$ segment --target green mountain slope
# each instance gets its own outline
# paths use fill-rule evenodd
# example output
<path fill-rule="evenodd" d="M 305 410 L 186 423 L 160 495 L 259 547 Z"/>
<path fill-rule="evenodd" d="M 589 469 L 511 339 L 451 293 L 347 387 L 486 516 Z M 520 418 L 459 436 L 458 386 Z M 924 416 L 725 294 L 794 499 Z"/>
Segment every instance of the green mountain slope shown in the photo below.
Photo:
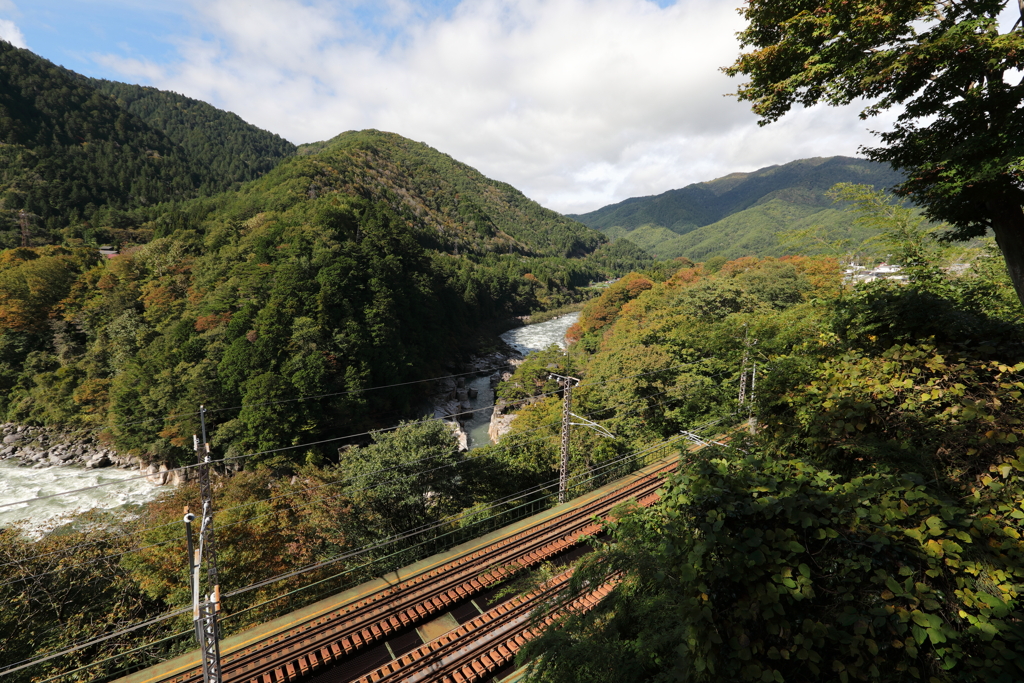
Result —
<path fill-rule="evenodd" d="M 212 172 L 198 190 L 203 194 L 210 194 L 228 189 L 238 183 L 255 179 L 270 170 L 283 158 L 294 154 L 296 146 L 277 135 L 250 125 L 234 113 L 220 110 L 204 102 L 155 88 L 97 79 L 88 79 L 90 84 L 99 91 L 113 98 L 121 107 L 163 133 L 186 152 L 190 160 Z"/>
<path fill-rule="evenodd" d="M 0 248 L 23 243 L 22 227 L 28 228 L 30 244 L 46 244 L 69 238 L 111 239 L 110 230 L 124 230 L 131 221 L 120 213 L 221 191 L 262 174 L 295 148 L 284 140 L 244 123 L 237 116 L 170 93 L 88 79 L 0 40 Z M 120 103 L 106 94 L 106 90 L 121 98 Z"/>
<path fill-rule="evenodd" d="M 300 146 L 299 155 L 316 153 L 322 158 L 350 160 L 341 179 L 345 190 L 364 196 L 387 196 L 390 202 L 418 216 L 435 230 L 439 240 L 454 247 L 486 252 L 517 252 L 525 254 L 576 257 L 587 255 L 607 240 L 602 235 L 580 223 L 539 205 L 508 184 L 487 178 L 474 169 L 428 146 L 391 133 L 368 130 L 343 133 L 329 141 Z"/>
<path fill-rule="evenodd" d="M 185 155 L 167 136 L 149 126 L 73 75 L 29 52 L 0 41 L 0 163 L 3 169 L 0 186 L 0 246 L 12 246 L 17 238 L 17 222 L 25 210 L 37 239 L 50 240 L 57 230 L 74 221 L 89 217 L 101 205 L 120 209 L 193 196 L 200 177 Z"/>
<path fill-rule="evenodd" d="M 715 256 L 734 258 L 744 255 L 780 255 L 791 251 L 776 238 L 779 232 L 817 225 L 836 231 L 838 236 L 861 236 L 824 193 L 838 182 L 869 184 L 879 188 L 888 188 L 900 181 L 900 176 L 888 168 L 865 160 L 846 157 L 831 157 L 800 160 L 747 173 L 738 173 L 650 197 L 632 198 L 574 218 L 613 237 L 625 237 L 659 258 L 685 257 L 700 259 Z"/>

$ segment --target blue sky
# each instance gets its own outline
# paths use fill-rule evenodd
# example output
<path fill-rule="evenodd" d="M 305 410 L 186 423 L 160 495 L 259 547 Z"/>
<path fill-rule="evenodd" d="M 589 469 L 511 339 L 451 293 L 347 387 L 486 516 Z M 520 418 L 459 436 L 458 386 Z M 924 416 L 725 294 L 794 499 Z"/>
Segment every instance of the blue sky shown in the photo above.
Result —
<path fill-rule="evenodd" d="M 687 184 L 809 156 L 855 155 L 859 146 L 875 142 L 854 109 L 817 108 L 795 111 L 776 124 L 760 128 L 746 106 L 727 96 L 737 85 L 718 71 L 739 54 L 734 34 L 743 27 L 733 1 L 691 0 L 0 0 L 0 37 L 84 75 L 155 86 L 204 100 L 297 143 L 327 139 L 346 130 L 372 128 L 392 131 L 426 143 L 516 187 L 544 205 L 563 212 L 583 212 L 633 196 L 655 194 Z M 885 130 L 889 121 L 875 118 L 869 126 Z"/>

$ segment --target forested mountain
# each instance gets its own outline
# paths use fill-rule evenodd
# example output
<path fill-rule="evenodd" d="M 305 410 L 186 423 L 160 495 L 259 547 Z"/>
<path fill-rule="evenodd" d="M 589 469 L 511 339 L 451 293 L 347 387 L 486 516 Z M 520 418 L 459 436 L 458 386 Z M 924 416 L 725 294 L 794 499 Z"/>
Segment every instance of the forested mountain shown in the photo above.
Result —
<path fill-rule="evenodd" d="M 177 461 L 190 455 L 186 447 L 197 404 L 232 408 L 217 416 L 212 442 L 233 452 L 284 448 L 296 443 L 393 423 L 417 406 L 416 389 L 362 393 L 365 387 L 396 384 L 440 373 L 478 324 L 572 301 L 578 286 L 651 263 L 651 258 L 625 241 L 608 244 L 603 235 L 537 205 L 509 186 L 494 181 L 426 146 L 385 132 L 349 133 L 285 159 L 262 178 L 216 196 L 125 213 L 133 229 L 153 235 L 153 240 L 101 261 L 93 248 L 75 245 L 9 249 L 0 260 L 0 407 L 12 421 L 73 424 L 102 431 L 116 444 L 151 459 Z M 281 456 L 281 463 L 335 457 L 331 445 Z M 266 400 L 297 401 L 268 406 Z"/>
<path fill-rule="evenodd" d="M 294 153 L 296 146 L 277 135 L 248 124 L 235 114 L 218 109 L 204 102 L 155 88 L 97 79 L 87 79 L 91 86 L 114 99 L 118 105 L 163 133 L 186 152 L 191 161 L 210 171 L 210 175 L 199 188 L 201 194 L 211 194 L 228 189 L 235 184 L 255 179 L 273 168 L 281 159 Z"/>
<path fill-rule="evenodd" d="M 342 179 L 346 189 L 363 196 L 387 195 L 435 228 L 441 239 L 450 241 L 455 249 L 465 248 L 477 251 L 573 257 L 586 255 L 606 241 L 600 234 L 575 221 L 539 205 L 508 184 L 488 179 L 477 171 L 427 146 L 393 134 L 369 130 L 344 133 L 327 142 L 300 146 L 299 154 L 324 153 L 349 157 L 357 162 L 348 167 L 353 171 Z"/>
<path fill-rule="evenodd" d="M 234 115 L 170 93 L 88 79 L 0 40 L 0 247 L 58 242 L 66 238 L 139 240 L 139 236 L 121 233 L 132 222 L 121 214 L 126 211 L 218 192 L 259 176 L 295 148 L 284 140 L 247 124 Z M 107 92 L 120 98 L 117 102 Z"/>
<path fill-rule="evenodd" d="M 864 238 L 825 193 L 834 185 L 841 182 L 871 185 L 878 189 L 887 189 L 901 180 L 900 176 L 889 168 L 861 159 L 839 156 L 797 160 L 784 165 L 767 167 L 751 173 L 735 173 L 712 181 L 694 184 L 655 196 L 632 198 L 585 214 L 571 216 L 611 237 L 625 237 L 660 258 L 686 257 L 700 261 L 712 256 L 736 258 L 746 255 L 780 255 L 794 252 L 793 247 L 780 244 L 777 233 L 820 225 L 837 237 Z"/>

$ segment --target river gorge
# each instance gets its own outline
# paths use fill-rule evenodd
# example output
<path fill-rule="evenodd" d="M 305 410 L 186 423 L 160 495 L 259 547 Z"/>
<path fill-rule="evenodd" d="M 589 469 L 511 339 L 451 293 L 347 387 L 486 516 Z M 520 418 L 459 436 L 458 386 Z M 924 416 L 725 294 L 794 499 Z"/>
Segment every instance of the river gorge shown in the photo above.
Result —
<path fill-rule="evenodd" d="M 80 454 L 73 459 L 64 457 L 65 450 L 46 456 L 46 450 L 32 451 L 34 460 L 28 461 L 10 446 L 18 441 L 12 438 L 4 450 L 4 459 L 0 459 L 0 527 L 26 521 L 39 532 L 43 532 L 64 516 L 90 509 L 112 509 L 141 504 L 155 497 L 162 490 L 158 482 L 164 479 L 158 471 L 155 478 L 142 476 L 141 470 L 110 466 L 108 460 L 117 456 L 108 451 Z M 491 442 L 488 432 L 494 400 L 494 390 L 489 373 L 467 379 L 466 386 L 470 397 L 461 402 L 464 411 L 471 414 L 463 424 L 470 450 Z M 516 327 L 502 334 L 501 339 L 509 346 L 524 355 L 555 344 L 564 345 L 566 330 L 579 318 L 577 312 L 547 321 Z M 11 434 L 19 433 L 9 424 Z"/>

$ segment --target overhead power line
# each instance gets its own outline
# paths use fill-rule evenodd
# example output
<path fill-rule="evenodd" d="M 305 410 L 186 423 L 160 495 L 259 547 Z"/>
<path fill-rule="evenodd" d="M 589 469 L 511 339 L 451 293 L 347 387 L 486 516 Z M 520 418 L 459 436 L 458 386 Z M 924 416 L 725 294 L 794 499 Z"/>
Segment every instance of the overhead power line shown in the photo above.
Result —
<path fill-rule="evenodd" d="M 101 538 L 96 540 L 2 564 L 1 567 L 30 562 L 42 557 L 59 554 L 66 555 L 68 551 L 97 543 L 114 541 L 121 538 L 139 535 L 179 524 L 179 520 L 112 537 Z M 325 496 L 227 524 L 224 528 L 228 528 L 285 512 L 302 508 L 341 495 L 345 492 L 340 491 L 334 496 Z M 103 556 L 90 560 L 85 564 L 92 564 L 166 545 L 170 543 L 180 542 L 180 538 L 168 540 Z M 602 413 L 613 411 L 619 408 L 647 401 L 654 397 L 661 396 L 673 389 L 667 390 L 587 413 L 586 417 L 593 418 Z M 262 504 L 295 494 L 291 492 L 264 499 L 243 503 L 216 511 L 218 516 L 235 509 Z M 329 486 L 380 474 L 388 470 L 383 469 L 358 474 L 322 483 Z M 403 480 L 449 467 L 457 467 L 476 458 L 468 457 L 461 460 L 438 467 L 409 473 Z M 64 569 L 57 569 L 11 580 L 4 583 L 0 583 L 0 587 L 27 580 L 60 573 Z M 553 422 L 533 429 L 515 433 L 520 437 L 545 429 L 557 427 L 558 423 Z M 406 465 L 431 459 L 433 455 L 402 464 Z M 642 407 L 617 416 L 622 417 L 641 411 Z M 351 492 L 360 492 L 368 490 L 373 487 L 364 487 Z M 710 379 L 730 373 L 724 372 L 708 377 Z M 683 396 L 672 400 L 683 400 L 687 397 Z M 721 420 L 716 420 L 705 424 L 715 424 Z M 701 431 L 699 426 L 690 431 Z M 664 407 L 665 403 L 657 404 Z"/>
<path fill-rule="evenodd" d="M 247 458 L 303 448 L 395 430 L 413 424 L 421 424 L 434 420 L 430 418 L 385 428 L 367 431 L 310 442 L 210 460 L 210 464 L 219 464 Z M 7 503 L 0 504 L 0 509 L 67 495 L 71 495 L 97 489 L 151 477 L 153 474 L 141 474 L 136 476 L 56 493 Z M 581 384 L 580 388 L 602 385 L 616 379 L 623 379 L 664 372 L 680 367 L 691 365 L 693 363 L 686 363 L 627 376 L 614 376 L 597 383 Z M 561 390 L 544 393 L 514 402 L 506 405 L 519 405 L 559 393 Z M 170 474 L 176 472 L 183 472 L 198 468 L 199 464 L 191 464 L 166 470 L 160 474 Z M 460 417 L 492 409 L 492 405 L 460 412 L 447 417 Z M 284 401 L 292 401 L 301 399 L 287 399 Z M 461 375 L 447 376 L 456 377 Z"/>
<path fill-rule="evenodd" d="M 223 598 L 233 597 L 292 577 L 308 573 L 343 560 L 363 555 L 370 551 L 422 533 L 443 527 L 465 514 L 464 511 L 425 525 L 387 538 L 381 541 L 282 575 L 255 582 L 249 585 L 223 594 Z M 82 642 L 56 652 L 48 653 L 44 656 L 13 663 L 0 671 L 0 677 L 56 658 L 162 622 L 188 612 L 192 608 L 184 608 L 169 612 L 159 616 L 88 641 Z M 679 441 L 682 437 L 674 437 L 665 441 L 601 464 L 596 469 L 605 469 L 631 458 L 662 448 L 670 446 Z M 487 505 L 492 509 L 505 502 L 542 490 L 558 481 L 553 479 L 496 500 Z M 593 480 L 597 475 L 592 475 L 586 481 Z M 329 577 L 318 582 L 329 581 Z M 484 521 L 494 516 L 479 520 Z"/>

